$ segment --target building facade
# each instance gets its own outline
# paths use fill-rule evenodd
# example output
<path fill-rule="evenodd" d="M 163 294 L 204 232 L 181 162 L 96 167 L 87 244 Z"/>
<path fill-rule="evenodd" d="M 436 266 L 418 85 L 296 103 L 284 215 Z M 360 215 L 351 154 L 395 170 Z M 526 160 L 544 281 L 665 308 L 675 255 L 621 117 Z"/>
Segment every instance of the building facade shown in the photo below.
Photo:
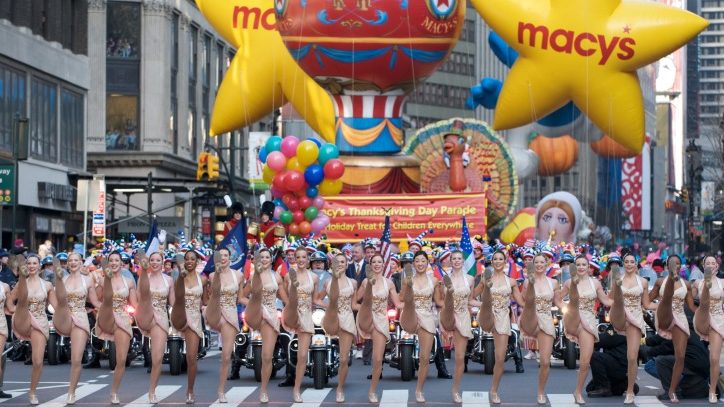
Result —
<path fill-rule="evenodd" d="M 226 181 L 219 184 L 196 181 L 197 159 L 207 140 L 211 113 L 217 89 L 236 51 L 209 25 L 192 0 L 90 0 L 88 12 L 88 36 L 96 40 L 90 42 L 88 52 L 91 67 L 90 78 L 88 134 L 88 169 L 105 177 L 109 203 L 109 218 L 110 232 L 120 234 L 145 234 L 148 228 L 147 212 L 155 213 L 164 222 L 166 230 L 174 236 L 180 231 L 194 236 L 203 229 L 205 236 L 212 233 L 206 225 L 213 219 L 217 206 L 223 206 L 218 196 L 219 189 L 228 189 Z M 243 138 L 238 131 L 208 140 L 209 144 L 221 149 L 221 155 L 233 178 L 241 176 Z"/>
<path fill-rule="evenodd" d="M 14 146 L 23 122 L 27 119 L 28 158 L 19 162 L 15 218 L 11 206 L 0 206 L 0 247 L 11 248 L 17 238 L 26 246 L 36 250 L 38 245 L 48 239 L 59 249 L 70 248 L 82 230 L 82 217 L 75 209 L 76 193 L 74 188 L 77 178 L 86 173 L 86 160 L 87 112 L 90 68 L 88 56 L 87 20 L 88 2 L 84 0 L 33 1 L 25 0 L 0 1 L 0 113 L 0 164 L 12 167 Z"/>

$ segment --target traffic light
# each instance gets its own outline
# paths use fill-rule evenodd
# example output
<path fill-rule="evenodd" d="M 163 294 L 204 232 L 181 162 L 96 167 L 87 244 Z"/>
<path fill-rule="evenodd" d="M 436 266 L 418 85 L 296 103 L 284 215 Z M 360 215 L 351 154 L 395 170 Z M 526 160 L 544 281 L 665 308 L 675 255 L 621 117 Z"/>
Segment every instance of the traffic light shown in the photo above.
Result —
<path fill-rule="evenodd" d="M 207 159 L 207 173 L 209 181 L 217 179 L 219 176 L 219 157 L 215 155 L 208 154 Z"/>
<path fill-rule="evenodd" d="M 682 189 L 680 195 L 682 202 L 688 202 L 689 198 L 688 190 L 686 189 Z"/>
<path fill-rule="evenodd" d="M 202 180 L 207 173 L 207 165 L 209 153 L 204 151 L 199 154 L 197 162 L 197 169 L 196 180 L 198 181 Z"/>

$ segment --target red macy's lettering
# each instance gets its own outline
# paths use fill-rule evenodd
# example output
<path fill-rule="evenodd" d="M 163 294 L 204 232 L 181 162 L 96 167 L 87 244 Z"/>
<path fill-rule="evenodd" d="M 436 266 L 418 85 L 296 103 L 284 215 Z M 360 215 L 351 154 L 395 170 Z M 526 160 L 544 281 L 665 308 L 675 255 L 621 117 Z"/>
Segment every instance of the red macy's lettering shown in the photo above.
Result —
<path fill-rule="evenodd" d="M 635 53 L 633 47 L 636 43 L 634 39 L 629 37 L 623 38 L 615 36 L 609 41 L 604 34 L 595 34 L 588 32 L 576 33 L 570 30 L 556 29 L 551 32 L 547 26 L 528 23 L 518 22 L 518 41 L 521 45 L 526 43 L 526 31 L 528 46 L 537 47 L 547 51 L 548 47 L 557 52 L 570 54 L 574 52 L 585 57 L 591 56 L 600 50 L 601 54 L 598 64 L 604 66 L 615 50 L 619 50 L 615 55 L 621 60 L 630 60 Z M 537 44 L 540 36 L 540 45 Z"/>
<path fill-rule="evenodd" d="M 232 22 L 233 28 L 238 28 L 239 24 L 239 18 L 241 15 L 241 28 L 246 29 L 251 28 L 255 30 L 259 28 L 259 22 L 264 30 L 274 30 L 276 25 L 275 12 L 273 8 L 269 8 L 262 13 L 261 9 L 257 7 L 235 6 L 234 8 Z M 252 24 L 250 28 L 249 21 L 252 17 Z"/>

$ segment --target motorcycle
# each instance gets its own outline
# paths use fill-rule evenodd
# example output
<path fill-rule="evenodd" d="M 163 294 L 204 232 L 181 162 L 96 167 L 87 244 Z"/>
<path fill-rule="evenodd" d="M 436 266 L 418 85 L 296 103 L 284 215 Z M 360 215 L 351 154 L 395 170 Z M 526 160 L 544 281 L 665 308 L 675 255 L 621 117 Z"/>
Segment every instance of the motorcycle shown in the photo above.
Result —
<path fill-rule="evenodd" d="M 116 346 L 114 341 L 106 340 L 97 337 L 95 331 L 95 327 L 91 327 L 91 337 L 89 342 L 92 344 L 90 351 L 99 355 L 101 359 L 108 359 L 110 370 L 114 370 L 116 366 Z M 139 328 L 136 326 L 134 317 L 135 309 L 132 305 L 127 305 L 126 309 L 131 319 L 132 335 L 129 345 L 129 349 L 126 360 L 125 366 L 129 367 L 132 361 L 143 354 L 143 336 Z"/>
<path fill-rule="evenodd" d="M 241 330 L 237 335 L 235 341 L 235 349 L 232 356 L 235 360 L 235 362 L 254 371 L 254 377 L 257 382 L 261 382 L 262 356 L 262 339 L 260 331 L 249 329 L 251 328 L 243 322 Z M 273 355 L 273 365 L 271 374 L 271 378 L 275 378 L 278 371 L 284 367 L 286 363 L 286 359 L 282 347 L 282 336 L 286 341 L 291 342 L 291 336 L 285 332 L 281 332 L 278 336 Z M 277 315 L 281 320 L 281 312 L 279 311 Z M 244 319 L 244 313 L 242 313 L 242 322 Z"/>
<path fill-rule="evenodd" d="M 387 344 L 385 352 L 385 360 L 390 366 L 400 370 L 401 378 L 402 381 L 409 381 L 415 378 L 415 370 L 419 369 L 419 344 L 417 335 L 404 331 L 401 327 L 399 321 L 399 315 L 396 309 L 390 309 L 387 313 L 390 335 L 390 340 Z M 437 349 L 437 344 L 435 340 L 430 355 L 430 362 L 433 362 L 435 353 Z"/>
<path fill-rule="evenodd" d="M 555 332 L 555 338 L 553 344 L 552 357 L 563 360 L 565 367 L 569 369 L 575 369 L 577 360 L 579 355 L 579 350 L 577 345 L 565 336 L 565 329 L 563 321 L 563 315 L 568 311 L 565 304 L 561 310 L 556 306 L 551 307 L 552 316 Z"/>
<path fill-rule="evenodd" d="M 170 326 L 167 338 L 167 344 L 164 356 L 164 363 L 169 363 L 169 370 L 171 375 L 179 375 L 186 370 L 187 366 L 186 359 L 186 343 L 183 334 Z M 208 331 L 204 330 L 204 337 L 200 339 L 197 359 L 200 359 L 204 357 L 208 349 L 210 341 L 210 335 Z"/>
<path fill-rule="evenodd" d="M 334 377 L 338 374 L 339 368 L 339 343 L 337 338 L 332 338 L 326 335 L 321 326 L 325 313 L 325 309 L 317 308 L 312 313 L 312 320 L 315 328 L 315 332 L 312 336 L 309 348 L 305 376 L 313 378 L 314 389 L 322 389 L 328 382 L 329 378 Z M 290 341 L 288 351 L 290 365 L 296 368 L 298 347 L 298 339 L 295 335 Z"/>
<path fill-rule="evenodd" d="M 54 311 L 52 305 L 48 305 L 47 310 L 47 315 L 49 323 L 49 335 L 46 347 L 46 353 L 49 366 L 50 365 L 57 365 L 60 363 L 67 363 L 70 359 L 70 354 L 71 350 L 70 343 L 70 338 L 68 337 L 61 336 L 55 329 L 52 318 Z"/>
<path fill-rule="evenodd" d="M 484 374 L 492 374 L 495 363 L 494 348 L 494 338 L 492 333 L 483 331 L 479 325 L 477 319 L 478 308 L 473 308 L 471 314 L 471 328 L 473 337 L 468 343 L 467 358 L 473 362 L 484 364 Z M 516 323 L 512 323 L 508 344 L 504 360 L 507 362 L 511 358 L 516 361 L 516 372 L 523 373 L 522 364 L 521 336 L 519 327 Z"/>

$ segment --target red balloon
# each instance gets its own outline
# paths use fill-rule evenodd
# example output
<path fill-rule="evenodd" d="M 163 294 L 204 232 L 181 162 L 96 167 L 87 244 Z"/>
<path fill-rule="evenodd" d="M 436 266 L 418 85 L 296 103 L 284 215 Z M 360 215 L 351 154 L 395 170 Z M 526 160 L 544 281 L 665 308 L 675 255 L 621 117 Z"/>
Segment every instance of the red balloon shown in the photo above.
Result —
<path fill-rule="evenodd" d="M 305 195 L 298 199 L 299 205 L 302 210 L 306 209 L 310 206 L 311 206 L 313 202 L 312 198 L 309 197 Z"/>
<path fill-rule="evenodd" d="M 295 211 L 299 209 L 299 202 L 297 197 L 296 197 L 292 194 L 287 194 L 290 196 L 289 201 L 288 203 L 285 203 L 290 211 Z"/>
<path fill-rule="evenodd" d="M 305 213 L 300 210 L 296 210 L 292 212 L 293 218 L 293 222 L 295 223 L 299 223 L 304 221 L 305 219 L 304 214 Z"/>
<path fill-rule="evenodd" d="M 296 223 L 292 223 L 288 225 L 288 231 L 290 235 L 299 235 L 300 229 L 299 231 L 299 227 Z"/>
<path fill-rule="evenodd" d="M 344 173 L 345 168 L 343 163 L 338 159 L 330 159 L 324 166 L 324 172 L 325 178 L 332 180 L 336 180 L 342 177 Z"/>
<path fill-rule="evenodd" d="M 293 191 L 297 191 L 303 188 L 305 183 L 303 175 L 300 172 L 292 170 L 287 172 L 285 179 L 285 184 L 288 190 Z"/>
<path fill-rule="evenodd" d="M 282 201 L 288 208 L 290 203 L 290 202 L 294 197 L 294 195 L 290 193 L 285 193 L 282 197 Z"/>
<path fill-rule="evenodd" d="M 298 190 L 294 191 L 295 195 L 300 198 L 306 196 L 306 190 L 308 187 L 308 186 L 305 181 L 303 187 Z"/>
<path fill-rule="evenodd" d="M 282 192 L 284 192 L 288 191 L 288 189 L 286 185 L 286 177 L 287 173 L 285 172 L 281 172 L 283 173 L 276 174 L 273 179 L 272 181 L 272 185 Z"/>
<path fill-rule="evenodd" d="M 311 231 L 311 225 L 307 220 L 300 222 L 298 227 L 300 235 L 304 236 L 308 235 Z"/>

